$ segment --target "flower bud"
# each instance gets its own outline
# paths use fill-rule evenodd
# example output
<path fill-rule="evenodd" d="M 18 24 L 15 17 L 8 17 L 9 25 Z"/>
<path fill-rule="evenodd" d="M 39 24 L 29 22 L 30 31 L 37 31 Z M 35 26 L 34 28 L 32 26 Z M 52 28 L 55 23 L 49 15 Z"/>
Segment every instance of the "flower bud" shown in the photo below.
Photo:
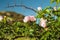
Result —
<path fill-rule="evenodd" d="M 40 7 L 37 8 L 39 12 L 40 11 L 43 9 Z"/>
<path fill-rule="evenodd" d="M 57 9 L 56 7 L 53 8 L 55 12 Z"/>

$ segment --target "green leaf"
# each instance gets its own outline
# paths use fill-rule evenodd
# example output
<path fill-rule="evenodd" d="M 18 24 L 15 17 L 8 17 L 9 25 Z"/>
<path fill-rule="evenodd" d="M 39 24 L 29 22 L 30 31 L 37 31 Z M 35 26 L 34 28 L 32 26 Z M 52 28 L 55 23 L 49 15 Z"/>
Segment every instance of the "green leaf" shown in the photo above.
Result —
<path fill-rule="evenodd" d="M 49 13 L 50 13 L 50 10 L 46 9 L 46 12 Z"/>
<path fill-rule="evenodd" d="M 56 0 L 57 5 L 59 2 L 60 4 L 60 0 Z"/>
<path fill-rule="evenodd" d="M 58 10 L 60 10 L 60 7 L 58 7 Z"/>
<path fill-rule="evenodd" d="M 54 0 L 50 0 L 50 3 L 54 3 L 55 1 Z"/>

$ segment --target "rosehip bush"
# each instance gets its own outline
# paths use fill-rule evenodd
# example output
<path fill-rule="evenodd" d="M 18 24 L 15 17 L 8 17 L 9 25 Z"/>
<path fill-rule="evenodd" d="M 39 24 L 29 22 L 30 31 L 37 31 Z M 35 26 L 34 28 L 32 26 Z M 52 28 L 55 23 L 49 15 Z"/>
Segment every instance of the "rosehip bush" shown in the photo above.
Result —
<path fill-rule="evenodd" d="M 8 21 L 7 23 L 7 18 L 8 17 L 4 16 L 3 20 L 0 21 L 0 38 L 6 38 L 6 40 L 8 39 L 11 40 L 16 38 L 17 37 L 30 37 L 39 36 L 39 32 L 40 34 L 39 30 L 40 31 L 38 25 L 37 26 L 36 22 L 27 22 L 27 23 L 16 21 L 11 24 L 10 25 Z"/>
<path fill-rule="evenodd" d="M 59 40 L 60 38 L 60 31 L 59 33 L 60 29 L 60 20 L 59 22 L 60 18 L 60 13 L 59 15 L 60 11 L 59 7 L 55 8 L 57 7 L 53 8 L 54 7 L 48 7 L 44 9 L 37 12 L 37 18 L 42 18 L 44 19 L 40 19 L 40 23 L 39 26 L 44 28 L 45 30 L 46 31 L 42 30 L 42 31 L 39 38 L 41 40 Z M 46 21 L 47 19 L 47 23 Z M 40 30 L 41 30 L 41 29 L 40 28 Z"/>
<path fill-rule="evenodd" d="M 13 19 L 9 17 L 3 16 L 5 17 L 0 16 L 0 39 L 3 40 L 15 40 L 16 38 L 27 37 L 32 38 L 36 38 L 33 40 L 60 40 L 60 7 L 53 7 L 49 6 L 47 7 L 44 9 L 43 9 L 40 7 L 37 8 L 39 9 L 35 12 L 37 13 L 36 18 L 33 16 L 28 16 L 23 19 L 23 22 L 17 21 L 16 21 L 12 22 L 13 21 Z M 58 0 L 51 0 L 51 2 L 56 2 L 58 4 L 60 1 Z M 36 24 L 36 19 L 37 19 L 40 18 L 40 20 L 39 24 Z M 12 24 L 8 23 L 11 22 L 13 23 Z M 32 21 L 32 19 L 33 19 L 33 20 Z M 17 38 L 17 40 L 18 40 L 18 39 Z M 20 40 L 20 39 L 19 38 L 19 40 Z M 24 40 L 24 39 L 23 38 L 23 40 Z M 28 40 L 29 40 L 29 39 L 28 38 Z"/>

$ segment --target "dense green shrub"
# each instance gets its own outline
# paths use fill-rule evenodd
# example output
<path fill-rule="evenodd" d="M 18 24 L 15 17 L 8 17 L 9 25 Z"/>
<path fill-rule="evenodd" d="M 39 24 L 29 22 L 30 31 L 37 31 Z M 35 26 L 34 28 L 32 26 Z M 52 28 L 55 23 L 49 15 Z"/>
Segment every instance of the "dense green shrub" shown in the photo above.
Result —
<path fill-rule="evenodd" d="M 52 20 L 50 19 L 47 23 L 47 31 L 46 28 L 43 28 L 37 24 L 35 23 L 37 22 L 29 22 L 25 23 L 17 21 L 16 21 L 11 24 L 10 25 L 8 21 L 7 23 L 7 17 L 5 18 L 1 21 L 0 22 L 0 38 L 6 38 L 6 40 L 9 39 L 10 40 L 21 37 L 31 37 L 29 38 L 34 37 L 38 40 L 59 40 L 60 36 L 60 18 L 59 16 L 56 20 Z M 50 17 L 49 16 L 49 18 L 50 18 Z M 49 24 L 49 22 L 50 22 L 50 23 Z"/>
<path fill-rule="evenodd" d="M 11 24 L 8 23 L 10 22 L 7 22 L 6 18 L 5 20 L 3 19 L 0 23 L 0 38 L 4 38 L 11 39 L 17 37 L 18 36 L 22 36 L 20 37 L 24 36 L 22 37 L 27 36 L 25 37 L 29 36 L 27 37 L 33 36 L 31 37 L 39 35 L 39 31 L 38 33 L 39 29 L 38 26 L 37 28 L 38 24 L 37 26 L 35 22 L 27 23 L 18 22 L 18 21 Z"/>
<path fill-rule="evenodd" d="M 16 39 L 17 40 L 17 39 L 20 40 L 19 38 L 21 38 L 21 37 L 24 38 L 23 40 L 24 40 L 25 38 L 29 38 L 29 39 L 31 38 L 32 40 L 60 40 L 60 7 L 57 7 L 57 9 L 55 11 L 54 8 L 49 6 L 49 7 L 46 8 L 39 11 L 36 11 L 37 14 L 36 18 L 44 18 L 44 19 L 47 19 L 47 24 L 46 25 L 48 26 L 45 28 L 41 26 L 39 26 L 38 24 L 36 24 L 36 22 L 27 22 L 27 23 L 21 22 L 21 21 L 16 21 L 16 19 L 15 20 L 13 23 L 10 24 L 10 22 L 13 22 L 10 20 L 11 18 L 9 18 L 10 16 L 6 17 L 6 15 L 2 21 L 0 21 L 0 38 L 1 40 L 13 40 L 13 39 Z M 60 1 L 59 0 L 55 0 L 56 3 L 59 3 Z M 54 0 L 51 0 L 51 2 L 54 2 Z M 12 19 L 17 18 L 17 16 Z M 35 38 L 35 39 L 32 39 L 32 38 Z M 22 20 L 24 20 L 22 19 Z M 9 18 L 9 19 L 8 19 Z M 25 38 L 24 38 L 25 37 Z M 28 40 L 28 39 L 27 39 Z"/>

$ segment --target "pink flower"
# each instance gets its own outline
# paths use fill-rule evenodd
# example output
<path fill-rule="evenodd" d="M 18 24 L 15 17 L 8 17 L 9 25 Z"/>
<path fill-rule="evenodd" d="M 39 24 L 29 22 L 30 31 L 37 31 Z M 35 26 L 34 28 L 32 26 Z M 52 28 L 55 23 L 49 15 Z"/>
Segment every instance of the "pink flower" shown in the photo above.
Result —
<path fill-rule="evenodd" d="M 23 22 L 35 21 L 36 21 L 36 18 L 33 16 L 26 16 L 23 20 Z"/>
<path fill-rule="evenodd" d="M 47 20 L 42 18 L 41 17 L 39 26 L 43 27 L 44 29 L 46 26 L 46 24 Z"/>
<path fill-rule="evenodd" d="M 30 21 L 36 21 L 36 18 L 34 16 L 30 16 Z"/>
<path fill-rule="evenodd" d="M 25 18 L 24 16 L 23 22 L 27 22 L 31 20 L 29 18 L 31 17 L 27 16 Z"/>
<path fill-rule="evenodd" d="M 37 8 L 39 12 L 40 11 L 43 9 L 40 7 Z"/>
<path fill-rule="evenodd" d="M 2 21 L 3 17 L 4 16 L 0 16 L 0 21 Z"/>

